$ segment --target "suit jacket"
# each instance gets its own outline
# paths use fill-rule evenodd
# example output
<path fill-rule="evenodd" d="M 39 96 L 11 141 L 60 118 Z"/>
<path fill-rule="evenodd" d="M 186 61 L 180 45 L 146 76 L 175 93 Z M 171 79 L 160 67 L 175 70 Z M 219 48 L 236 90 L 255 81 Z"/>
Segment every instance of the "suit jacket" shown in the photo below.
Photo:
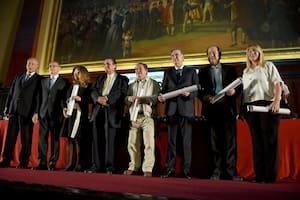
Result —
<path fill-rule="evenodd" d="M 176 71 L 175 68 L 172 68 L 166 71 L 165 71 L 163 80 L 161 93 L 165 93 L 180 89 L 184 87 L 191 86 L 199 83 L 198 77 L 195 69 L 184 66 L 182 73 L 182 75 L 179 81 L 177 81 Z M 169 99 L 167 99 L 166 103 L 166 107 L 165 111 L 167 116 L 171 116 L 175 115 L 175 114 L 178 109 L 178 114 L 185 117 L 194 117 L 195 113 L 195 103 L 194 105 L 195 96 L 197 96 L 197 92 L 192 92 L 189 96 L 185 97 L 180 95 L 176 97 Z"/>
<path fill-rule="evenodd" d="M 237 116 L 236 115 L 236 99 L 239 95 L 241 92 L 242 87 L 241 86 L 237 86 L 235 95 L 231 96 L 226 96 L 218 102 L 214 104 L 211 104 L 205 100 L 207 96 L 214 96 L 215 94 L 215 82 L 213 77 L 214 77 L 210 69 L 211 67 L 212 66 L 208 65 L 201 68 L 198 74 L 200 84 L 203 89 L 200 93 L 199 91 L 199 97 L 203 104 L 202 109 L 202 114 L 209 117 L 210 116 L 214 116 L 215 118 L 216 114 L 214 110 L 213 112 L 212 109 L 218 109 L 217 111 L 221 112 L 223 110 L 228 114 L 233 117 Z M 222 80 L 223 88 L 230 84 L 232 82 L 238 77 L 235 69 L 233 66 L 227 65 L 222 64 Z"/>
<path fill-rule="evenodd" d="M 50 91 L 49 85 L 50 87 L 50 77 L 44 78 L 42 79 L 41 84 L 41 91 L 39 95 L 39 102 L 38 104 L 39 116 L 42 120 L 46 115 L 48 111 L 50 118 L 55 119 L 59 119 L 63 117 L 63 110 L 67 97 L 66 98 L 67 91 L 70 85 L 69 81 L 60 75 L 57 79 L 53 86 L 51 90 Z"/>
<path fill-rule="evenodd" d="M 26 74 L 27 73 L 17 74 L 14 80 L 10 89 L 7 97 L 5 106 L 8 108 L 8 113 L 11 114 L 18 114 L 23 116 L 27 118 L 32 117 L 35 111 L 35 107 L 37 104 L 37 98 L 41 81 L 42 78 L 43 77 L 36 73 L 28 80 L 26 82 L 25 79 Z"/>
<path fill-rule="evenodd" d="M 104 107 L 100 104 L 97 101 L 98 97 L 103 95 L 102 94 L 102 90 L 107 76 L 108 75 L 104 74 L 99 76 L 94 84 L 92 85 L 91 90 L 91 95 L 94 106 L 91 121 L 93 121 L 98 113 L 101 112 L 107 112 L 108 116 L 108 122 L 109 126 L 116 128 L 120 128 L 123 117 L 124 111 L 124 107 L 125 105 L 124 100 L 127 93 L 129 79 L 125 76 L 118 74 L 107 97 L 109 106 L 108 107 Z"/>

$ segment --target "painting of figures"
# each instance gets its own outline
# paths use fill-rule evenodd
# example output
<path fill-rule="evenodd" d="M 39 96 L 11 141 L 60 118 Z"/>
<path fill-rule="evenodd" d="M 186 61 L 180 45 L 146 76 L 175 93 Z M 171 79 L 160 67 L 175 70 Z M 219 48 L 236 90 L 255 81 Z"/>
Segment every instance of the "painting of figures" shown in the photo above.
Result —
<path fill-rule="evenodd" d="M 63 0 L 59 21 L 55 51 L 55 59 L 63 64 L 68 63 L 83 62 L 100 60 L 106 57 L 114 57 L 118 59 L 126 59 L 152 57 L 168 55 L 171 48 L 181 48 L 186 54 L 199 53 L 204 53 L 209 45 L 217 44 L 225 51 L 245 50 L 248 43 L 260 43 L 264 49 L 273 48 L 300 47 L 300 1 L 288 0 L 100 0 Z"/>

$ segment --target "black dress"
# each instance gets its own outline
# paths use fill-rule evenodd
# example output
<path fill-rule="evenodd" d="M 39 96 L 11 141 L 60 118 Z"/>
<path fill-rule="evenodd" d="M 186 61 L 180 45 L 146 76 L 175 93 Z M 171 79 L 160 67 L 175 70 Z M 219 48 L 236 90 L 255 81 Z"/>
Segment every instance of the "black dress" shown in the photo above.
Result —
<path fill-rule="evenodd" d="M 67 137 L 71 139 L 75 139 L 80 140 L 83 136 L 83 134 L 88 132 L 89 128 L 89 120 L 88 116 L 89 108 L 89 104 L 91 100 L 90 95 L 90 87 L 85 88 L 81 87 L 79 87 L 78 93 L 77 95 L 81 97 L 81 101 L 76 101 L 75 104 L 73 111 L 71 116 L 65 119 L 64 126 L 64 128 L 61 135 L 63 137 Z M 71 86 L 68 91 L 67 93 L 67 97 L 69 98 L 72 92 L 73 86 Z M 77 116 L 79 120 L 78 126 L 75 125 L 75 123 Z M 72 138 L 71 135 L 74 130 L 74 133 Z M 80 112 L 80 117 L 78 117 L 78 116 Z"/>

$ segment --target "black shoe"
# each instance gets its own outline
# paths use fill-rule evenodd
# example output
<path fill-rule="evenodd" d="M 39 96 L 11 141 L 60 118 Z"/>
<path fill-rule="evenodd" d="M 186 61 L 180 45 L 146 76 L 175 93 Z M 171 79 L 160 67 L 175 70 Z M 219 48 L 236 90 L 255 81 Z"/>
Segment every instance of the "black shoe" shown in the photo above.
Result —
<path fill-rule="evenodd" d="M 96 173 L 100 172 L 100 168 L 99 170 L 94 164 L 91 168 L 84 170 L 84 173 Z"/>
<path fill-rule="evenodd" d="M 264 183 L 264 180 L 263 179 L 255 178 L 250 182 L 257 183 Z"/>
<path fill-rule="evenodd" d="M 50 163 L 48 169 L 49 171 L 53 171 L 56 170 L 55 165 L 55 163 Z"/>
<path fill-rule="evenodd" d="M 63 169 L 60 171 L 73 171 L 73 167 L 72 166 L 68 166 Z"/>
<path fill-rule="evenodd" d="M 192 178 L 189 172 L 185 172 L 182 174 L 184 178 L 191 179 L 192 179 Z"/>
<path fill-rule="evenodd" d="M 82 171 L 82 167 L 79 165 L 78 165 L 74 167 L 73 171 L 78 172 Z"/>
<path fill-rule="evenodd" d="M 239 176 L 233 176 L 232 179 L 234 181 L 243 181 L 243 178 Z"/>
<path fill-rule="evenodd" d="M 165 178 L 174 177 L 175 175 L 175 170 L 170 169 L 166 171 L 161 177 L 161 178 Z"/>
<path fill-rule="evenodd" d="M 114 172 L 114 168 L 112 167 L 107 167 L 106 170 L 106 174 L 113 174 Z"/>
<path fill-rule="evenodd" d="M 27 169 L 28 168 L 27 164 L 20 164 L 16 166 L 16 169 L 22 169 L 20 168 L 24 169 Z"/>
<path fill-rule="evenodd" d="M 210 178 L 210 180 L 220 180 L 220 176 L 218 175 L 212 175 Z"/>
<path fill-rule="evenodd" d="M 263 182 L 268 183 L 275 183 L 276 181 L 276 179 L 267 179 Z"/>
<path fill-rule="evenodd" d="M 10 167 L 10 161 L 4 160 L 0 163 L 0 168 L 3 168 Z"/>
<path fill-rule="evenodd" d="M 48 168 L 46 164 L 41 164 L 35 167 L 30 168 L 33 170 L 48 170 Z"/>

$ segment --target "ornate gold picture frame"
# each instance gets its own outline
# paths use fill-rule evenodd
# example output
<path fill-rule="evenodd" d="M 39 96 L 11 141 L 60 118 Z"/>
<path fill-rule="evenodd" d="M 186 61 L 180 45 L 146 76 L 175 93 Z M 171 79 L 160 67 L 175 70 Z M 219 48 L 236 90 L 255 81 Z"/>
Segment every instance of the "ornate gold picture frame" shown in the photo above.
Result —
<path fill-rule="evenodd" d="M 40 74 L 48 73 L 48 63 L 53 60 L 60 62 L 62 69 L 62 73 L 70 73 L 74 65 L 82 64 L 88 67 L 89 71 L 103 71 L 102 62 L 105 57 L 115 57 L 118 62 L 118 70 L 131 70 L 136 62 L 146 62 L 150 68 L 161 68 L 171 66 L 170 49 L 179 48 L 185 53 L 185 65 L 201 65 L 207 63 L 206 52 L 207 47 L 211 45 L 218 45 L 222 50 L 222 62 L 245 62 L 245 50 L 248 43 L 258 43 L 264 48 L 266 59 L 278 60 L 285 59 L 300 59 L 299 31 L 295 26 L 300 22 L 294 21 L 285 21 L 285 26 L 280 35 L 273 33 L 277 27 L 273 22 L 280 19 L 274 18 L 272 22 L 262 11 L 266 5 L 256 3 L 254 8 L 258 18 L 250 23 L 245 21 L 246 13 L 242 10 L 245 5 L 251 12 L 250 0 L 235 2 L 242 2 L 238 10 L 245 15 L 243 17 L 240 13 L 238 23 L 232 19 L 234 8 L 228 1 L 214 1 L 213 7 L 214 13 L 211 18 L 209 10 L 205 11 L 207 6 L 203 1 L 195 0 L 104 0 L 99 1 L 91 0 L 45 0 L 44 4 L 38 43 L 37 55 L 41 63 Z M 269 7 L 268 16 L 273 12 L 283 12 L 296 5 L 285 4 Z M 125 29 L 133 34 L 130 53 L 121 51 L 126 46 Z M 148 21 L 139 22 L 143 19 L 137 13 L 143 11 L 148 14 Z M 167 15 L 170 16 L 170 9 L 175 13 L 181 12 L 179 16 L 173 15 L 173 22 L 168 21 Z M 118 48 L 111 48 L 117 40 Z M 118 20 L 119 28 L 113 21 Z M 264 14 L 264 18 L 258 16 Z M 132 22 L 134 18 L 136 25 Z M 71 35 L 68 39 L 67 33 Z M 112 36 L 118 34 L 117 38 Z M 235 36 L 235 44 L 233 39 Z M 67 46 L 71 43 L 71 47 Z"/>

